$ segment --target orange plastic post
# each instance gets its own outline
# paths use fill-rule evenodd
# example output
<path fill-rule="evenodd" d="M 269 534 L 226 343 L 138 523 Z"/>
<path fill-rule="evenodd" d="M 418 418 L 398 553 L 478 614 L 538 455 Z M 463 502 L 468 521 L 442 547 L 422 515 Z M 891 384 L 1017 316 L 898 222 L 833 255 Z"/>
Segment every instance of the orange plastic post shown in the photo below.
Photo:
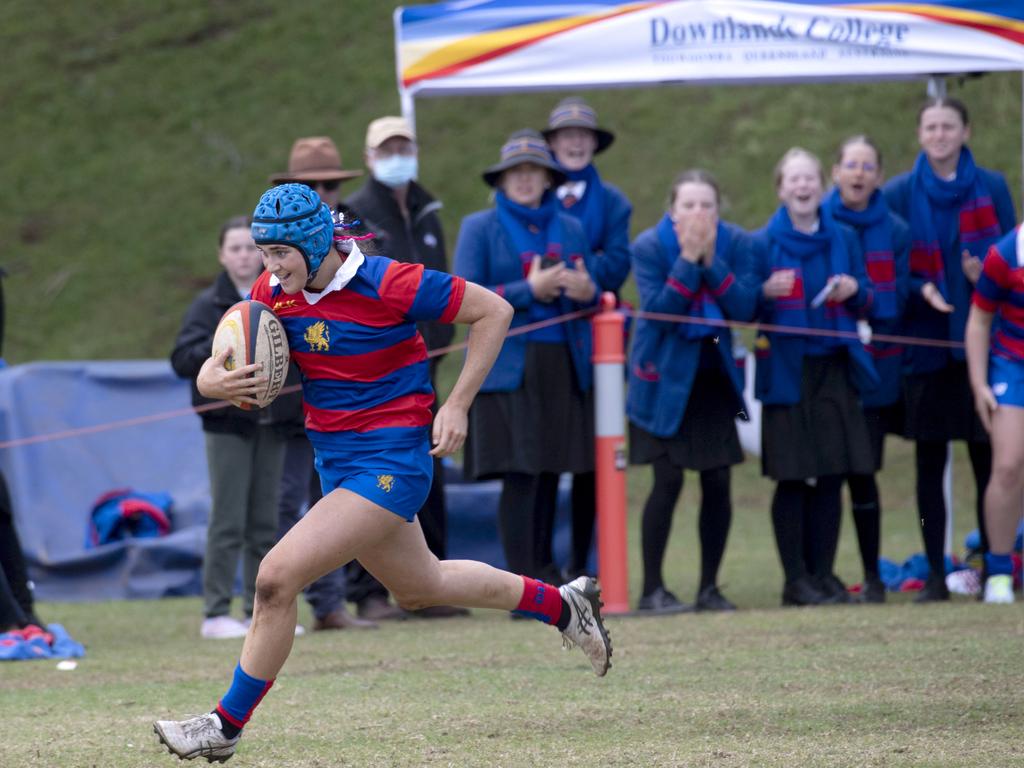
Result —
<path fill-rule="evenodd" d="M 601 297 L 601 311 L 592 319 L 595 402 L 596 472 L 598 572 L 606 614 L 629 612 L 627 536 L 626 450 L 624 432 L 624 316 L 615 310 L 615 295 L 607 291 Z"/>

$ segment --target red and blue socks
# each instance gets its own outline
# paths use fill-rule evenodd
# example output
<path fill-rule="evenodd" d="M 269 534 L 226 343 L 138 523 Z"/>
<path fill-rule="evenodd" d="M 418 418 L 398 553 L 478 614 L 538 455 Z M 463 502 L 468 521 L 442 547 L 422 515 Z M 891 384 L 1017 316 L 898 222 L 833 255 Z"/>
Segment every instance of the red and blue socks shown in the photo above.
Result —
<path fill-rule="evenodd" d="M 545 623 L 555 625 L 561 631 L 567 627 L 571 616 L 569 607 L 562 597 L 557 587 L 545 583 L 522 575 L 524 585 L 523 594 L 517 607 L 513 612 L 520 615 L 536 619 Z"/>
<path fill-rule="evenodd" d="M 272 686 L 274 681 L 261 680 L 250 676 L 244 671 L 239 663 L 236 667 L 232 684 L 214 711 L 220 718 L 222 731 L 227 738 L 234 738 L 247 723 L 255 709 Z"/>

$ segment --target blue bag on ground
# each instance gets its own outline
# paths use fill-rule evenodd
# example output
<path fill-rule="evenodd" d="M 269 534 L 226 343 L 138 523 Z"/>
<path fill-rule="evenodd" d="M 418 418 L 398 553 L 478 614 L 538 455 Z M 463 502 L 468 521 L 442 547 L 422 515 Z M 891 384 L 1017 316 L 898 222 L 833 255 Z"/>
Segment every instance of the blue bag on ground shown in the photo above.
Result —
<path fill-rule="evenodd" d="M 170 518 L 172 503 L 171 495 L 163 492 L 151 493 L 136 492 L 129 488 L 110 491 L 97 499 L 92 508 L 85 545 L 87 549 L 129 538 L 153 538 L 169 534 L 171 529 Z"/>

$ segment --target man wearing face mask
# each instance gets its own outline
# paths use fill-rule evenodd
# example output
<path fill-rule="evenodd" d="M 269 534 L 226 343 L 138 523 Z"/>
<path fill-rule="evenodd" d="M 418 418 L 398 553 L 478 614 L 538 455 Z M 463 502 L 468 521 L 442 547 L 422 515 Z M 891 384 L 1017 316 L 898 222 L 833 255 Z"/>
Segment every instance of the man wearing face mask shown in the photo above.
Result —
<path fill-rule="evenodd" d="M 385 255 L 400 262 L 423 264 L 427 269 L 449 272 L 444 238 L 438 212 L 443 205 L 418 183 L 418 148 L 415 134 L 408 120 L 397 116 L 385 116 L 370 122 L 366 134 L 364 159 L 370 175 L 360 189 L 346 199 L 345 203 L 360 214 L 368 228 L 376 234 L 378 246 Z M 446 517 L 442 466 L 440 460 L 435 460 L 433 480 L 429 496 L 418 515 L 429 548 L 440 560 L 446 558 Z M 446 346 L 453 340 L 453 325 L 431 322 L 417 323 L 429 351 Z M 466 609 L 444 606 L 436 606 L 413 612 L 427 618 L 466 615 Z M 436 372 L 441 356 L 430 358 L 431 381 L 436 390 Z"/>

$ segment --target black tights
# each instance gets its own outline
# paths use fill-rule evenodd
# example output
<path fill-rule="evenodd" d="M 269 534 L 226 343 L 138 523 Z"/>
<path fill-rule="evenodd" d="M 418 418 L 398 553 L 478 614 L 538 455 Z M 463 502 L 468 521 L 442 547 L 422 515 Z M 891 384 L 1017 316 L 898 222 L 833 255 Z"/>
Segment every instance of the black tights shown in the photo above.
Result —
<path fill-rule="evenodd" d="M 643 594 L 647 596 L 663 585 L 662 568 L 675 506 L 683 487 L 683 471 L 664 456 L 653 461 L 654 484 L 643 509 L 642 522 L 642 545 L 644 568 L 644 581 Z M 722 559 L 731 523 L 730 476 L 729 466 L 700 472 L 701 484 L 701 499 L 698 528 L 701 547 L 701 589 L 715 584 Z"/>
<path fill-rule="evenodd" d="M 838 538 L 841 507 L 840 496 L 842 477 L 834 475 L 817 478 L 816 484 L 811 485 L 802 480 L 786 480 L 778 482 L 772 503 L 772 520 L 777 545 L 786 580 L 790 582 L 805 575 L 825 576 L 832 573 Z"/>
<path fill-rule="evenodd" d="M 28 585 L 28 577 L 27 568 L 14 525 L 12 505 L 5 480 L 0 473 L 0 631 L 13 626 L 21 627 L 28 623 L 39 623 L 39 619 L 35 616 L 33 597 Z"/>
<path fill-rule="evenodd" d="M 592 544 L 596 510 L 596 473 L 590 472 L 573 475 L 571 500 L 572 522 L 572 547 L 568 569 L 570 575 L 585 572 Z"/>
<path fill-rule="evenodd" d="M 498 523 L 509 571 L 556 584 L 561 580 L 559 572 L 553 561 L 552 541 L 557 499 L 559 477 L 557 473 L 542 473 L 538 475 L 519 473 L 509 473 L 504 476 L 498 511 Z"/>
<path fill-rule="evenodd" d="M 947 444 L 943 441 L 927 441 L 919 440 L 916 444 L 916 462 L 917 478 L 916 487 L 918 510 L 925 550 L 932 573 L 945 574 L 944 555 L 946 512 L 942 483 L 947 454 Z M 990 444 L 981 442 L 967 442 L 968 450 L 976 487 L 976 513 L 982 552 L 988 552 L 988 542 L 984 524 L 984 493 L 991 473 L 992 457 Z"/>
<path fill-rule="evenodd" d="M 874 473 L 863 475 L 850 475 L 846 478 L 849 485 L 853 518 L 865 577 L 877 578 L 879 576 L 878 563 L 880 552 L 881 507 L 877 483 Z"/>

